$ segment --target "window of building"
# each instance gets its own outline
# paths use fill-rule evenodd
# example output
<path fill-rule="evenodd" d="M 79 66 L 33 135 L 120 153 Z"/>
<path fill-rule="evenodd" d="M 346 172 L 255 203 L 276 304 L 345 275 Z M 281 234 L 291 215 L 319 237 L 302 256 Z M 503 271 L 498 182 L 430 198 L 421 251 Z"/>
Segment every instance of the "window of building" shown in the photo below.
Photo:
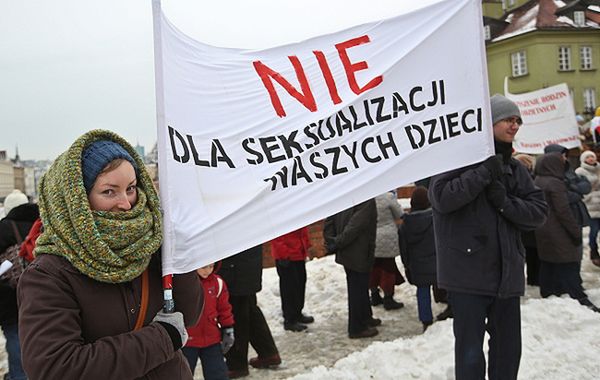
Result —
<path fill-rule="evenodd" d="M 527 69 L 526 52 L 523 50 L 511 54 L 512 72 L 512 76 L 514 77 L 526 75 L 528 73 Z"/>
<path fill-rule="evenodd" d="M 484 28 L 484 39 L 487 41 L 491 39 L 491 30 L 489 25 L 485 25 Z"/>
<path fill-rule="evenodd" d="M 595 88 L 584 88 L 583 93 L 584 107 L 585 111 L 589 113 L 593 113 L 596 108 L 595 95 Z"/>
<path fill-rule="evenodd" d="M 585 20 L 585 12 L 583 11 L 575 11 L 574 14 L 574 22 L 576 26 L 584 26 L 586 21 Z"/>
<path fill-rule="evenodd" d="M 581 69 L 585 70 L 589 70 L 593 68 L 592 63 L 592 47 L 590 46 L 581 46 L 580 49 L 580 53 Z"/>
<path fill-rule="evenodd" d="M 514 6 L 515 2 L 515 0 L 502 0 L 502 9 L 506 10 L 506 9 L 511 7 Z"/>
<path fill-rule="evenodd" d="M 558 67 L 559 71 L 564 71 L 571 70 L 571 51 L 570 47 L 566 46 L 560 46 L 559 49 L 558 53 L 559 65 Z"/>

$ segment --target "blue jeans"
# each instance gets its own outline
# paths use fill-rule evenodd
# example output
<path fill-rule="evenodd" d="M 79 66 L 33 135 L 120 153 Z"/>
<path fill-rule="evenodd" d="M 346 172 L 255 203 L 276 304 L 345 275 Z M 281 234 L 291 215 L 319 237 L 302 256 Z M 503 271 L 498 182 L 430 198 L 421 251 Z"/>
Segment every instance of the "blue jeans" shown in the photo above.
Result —
<path fill-rule="evenodd" d="M 454 314 L 453 327 L 455 339 L 455 379 L 460 380 L 478 380 L 485 379 L 485 370 L 486 364 L 483 349 L 485 331 L 489 334 L 489 353 L 488 380 L 517 380 L 521 354 L 521 333 L 520 300 L 518 296 L 504 299 L 496 297 L 453 292 L 449 291 L 449 303 Z"/>
<path fill-rule="evenodd" d="M 8 380 L 26 380 L 27 378 L 21 364 L 21 359 L 20 344 L 18 334 L 18 324 L 4 324 L 2 328 L 6 341 L 6 350 L 8 357 L 9 372 L 8 373 Z"/>
<path fill-rule="evenodd" d="M 182 351 L 187 359 L 193 375 L 197 362 L 198 358 L 200 358 L 204 380 L 228 380 L 228 369 L 225 363 L 224 355 L 223 355 L 220 342 L 216 344 L 203 348 L 191 347 L 183 347 Z"/>
<path fill-rule="evenodd" d="M 424 323 L 427 322 L 432 322 L 433 318 L 431 306 L 431 301 L 430 286 L 424 286 L 422 287 L 417 287 L 417 294 L 418 312 L 419 320 Z"/>

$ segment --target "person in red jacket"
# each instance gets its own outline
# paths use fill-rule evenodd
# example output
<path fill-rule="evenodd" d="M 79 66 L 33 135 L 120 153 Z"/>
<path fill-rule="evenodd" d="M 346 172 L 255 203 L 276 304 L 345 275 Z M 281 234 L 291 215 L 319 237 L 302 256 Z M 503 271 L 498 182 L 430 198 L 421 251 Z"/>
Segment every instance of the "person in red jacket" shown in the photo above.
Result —
<path fill-rule="evenodd" d="M 279 277 L 280 293 L 282 308 L 284 319 L 284 329 L 297 332 L 305 330 L 307 328 L 306 324 L 314 322 L 314 318 L 303 314 L 302 311 L 304 307 L 305 298 L 306 274 L 305 261 L 308 255 L 308 250 L 311 246 L 308 236 L 308 228 L 304 227 L 271 240 L 271 253 L 275 261 L 277 272 Z"/>
<path fill-rule="evenodd" d="M 189 363 L 190 368 L 193 374 L 199 357 L 200 357 L 204 380 L 228 379 L 228 369 L 223 356 L 234 345 L 234 319 L 229 301 L 229 295 L 226 283 L 222 278 L 213 272 L 215 264 L 210 264 L 196 270 L 204 292 L 204 307 L 198 323 L 193 327 L 187 329 L 189 336 L 187 343 L 182 350 Z"/>

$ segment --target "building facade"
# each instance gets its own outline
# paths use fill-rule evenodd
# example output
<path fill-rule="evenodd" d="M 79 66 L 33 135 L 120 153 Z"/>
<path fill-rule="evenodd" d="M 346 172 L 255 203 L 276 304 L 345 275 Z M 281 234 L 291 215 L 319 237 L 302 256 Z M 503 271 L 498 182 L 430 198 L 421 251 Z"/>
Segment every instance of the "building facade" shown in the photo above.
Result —
<path fill-rule="evenodd" d="M 549 0 L 505 0 L 501 1 L 483 0 L 483 9 L 490 93 L 504 93 L 504 83 L 506 77 L 509 92 L 514 93 L 528 92 L 566 82 L 570 90 L 576 113 L 592 118 L 595 108 L 600 106 L 600 0 L 581 0 L 571 1 Z"/>
<path fill-rule="evenodd" d="M 15 179 L 13 163 L 9 160 L 0 160 L 0 199 L 4 199 L 7 195 L 11 193 L 15 187 Z"/>

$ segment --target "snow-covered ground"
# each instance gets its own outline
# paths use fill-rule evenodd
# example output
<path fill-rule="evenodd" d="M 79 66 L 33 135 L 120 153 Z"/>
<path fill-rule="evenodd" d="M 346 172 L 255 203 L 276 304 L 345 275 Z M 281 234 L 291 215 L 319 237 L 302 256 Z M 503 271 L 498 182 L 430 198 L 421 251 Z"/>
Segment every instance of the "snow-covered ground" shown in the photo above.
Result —
<path fill-rule="evenodd" d="M 374 307 L 374 315 L 384 320 L 379 335 L 371 339 L 351 340 L 347 338 L 347 303 L 344 271 L 330 256 L 307 263 L 308 275 L 306 309 L 316 320 L 305 333 L 295 333 L 282 330 L 277 275 L 273 269 L 264 270 L 263 291 L 259 293 L 259 302 L 268 320 L 284 363 L 276 370 L 251 370 L 249 379 L 342 380 L 357 379 L 454 379 L 452 320 L 434 323 L 423 335 L 417 316 L 415 288 L 407 283 L 397 287 L 395 298 L 405 303 L 405 309 L 386 311 L 380 307 Z M 519 379 L 596 379 L 600 373 L 600 314 L 591 311 L 568 298 L 539 299 L 538 288 L 528 287 L 522 305 L 523 350 Z M 600 305 L 600 268 L 594 267 L 586 256 L 582 265 L 582 276 L 587 293 L 595 304 Z M 434 314 L 442 310 L 444 305 L 434 305 Z"/>
<path fill-rule="evenodd" d="M 379 335 L 368 339 L 350 340 L 347 336 L 347 308 L 345 275 L 342 267 L 334 263 L 332 256 L 307 262 L 308 276 L 305 311 L 317 319 L 305 332 L 296 333 L 283 330 L 278 289 L 278 278 L 274 269 L 264 269 L 263 290 L 258 294 L 259 303 L 269 323 L 283 361 L 277 370 L 258 370 L 251 368 L 249 379 L 341 380 L 358 379 L 453 379 L 453 341 L 451 320 L 435 323 L 423 335 L 421 325 L 417 318 L 415 288 L 407 283 L 397 286 L 395 298 L 405 303 L 405 308 L 387 312 L 380 306 L 374 308 L 374 316 L 383 320 Z M 522 302 L 523 351 L 519 375 L 519 379 L 596 379 L 600 373 L 600 314 L 594 313 L 568 298 L 540 299 L 537 288 L 528 287 Z M 591 265 L 587 252 L 582 264 L 582 276 L 587 293 L 595 304 L 600 305 L 600 269 Z M 7 365 L 3 338 L 0 336 L 0 376 L 4 374 Z M 442 310 L 444 305 L 434 305 L 434 315 Z M 201 370 L 197 369 L 196 378 L 202 379 Z"/>

